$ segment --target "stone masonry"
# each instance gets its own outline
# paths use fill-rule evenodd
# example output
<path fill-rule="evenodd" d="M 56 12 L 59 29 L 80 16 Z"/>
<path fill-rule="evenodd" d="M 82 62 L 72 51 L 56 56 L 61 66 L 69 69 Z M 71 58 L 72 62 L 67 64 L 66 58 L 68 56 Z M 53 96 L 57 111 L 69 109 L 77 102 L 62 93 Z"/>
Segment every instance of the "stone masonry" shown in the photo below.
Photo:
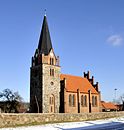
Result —
<path fill-rule="evenodd" d="M 31 113 L 29 114 L 30 113 L 24 114 L 0 114 L 0 128 L 3 127 L 11 127 L 24 125 L 25 127 L 25 125 L 40 124 L 49 123 L 64 122 L 68 122 L 73 121 L 71 122 L 77 121 L 94 120 L 109 118 L 119 117 L 124 116 L 124 112 L 102 112 L 100 113 L 81 113 L 75 114 L 69 113 L 71 114 L 63 113 L 46 114 L 41 113 L 43 114 L 38 114 L 34 113 L 36 114 Z"/>
<path fill-rule="evenodd" d="M 59 113 L 59 109 L 60 103 L 59 104 L 60 96 L 59 98 L 60 86 L 60 67 L 58 66 L 51 65 L 45 64 L 44 63 L 42 67 L 43 71 L 43 86 L 42 90 L 43 92 L 42 98 L 43 104 L 42 103 L 43 107 L 42 105 L 43 109 L 43 113 L 49 113 L 50 105 L 49 101 L 50 99 L 50 95 L 53 95 L 54 99 L 54 111 L 55 113 Z M 54 76 L 49 76 L 50 67 L 52 69 L 54 69 Z"/>

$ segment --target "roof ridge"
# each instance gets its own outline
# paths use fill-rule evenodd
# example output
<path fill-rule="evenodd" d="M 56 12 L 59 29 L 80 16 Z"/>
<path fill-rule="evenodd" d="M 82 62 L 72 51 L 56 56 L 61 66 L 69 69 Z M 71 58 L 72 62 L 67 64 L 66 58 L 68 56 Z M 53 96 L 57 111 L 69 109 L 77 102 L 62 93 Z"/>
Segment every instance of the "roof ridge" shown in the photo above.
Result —
<path fill-rule="evenodd" d="M 83 78 L 85 77 L 75 75 L 67 74 L 62 74 L 60 75 L 65 75 L 75 77 Z"/>

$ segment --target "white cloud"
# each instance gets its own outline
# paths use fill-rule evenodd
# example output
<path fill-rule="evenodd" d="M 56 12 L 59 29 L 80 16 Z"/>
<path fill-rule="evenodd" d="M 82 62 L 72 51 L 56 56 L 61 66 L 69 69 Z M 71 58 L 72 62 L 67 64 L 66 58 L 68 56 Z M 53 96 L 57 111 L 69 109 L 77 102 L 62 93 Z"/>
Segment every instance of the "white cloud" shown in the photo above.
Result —
<path fill-rule="evenodd" d="M 123 39 L 124 38 L 120 35 L 112 35 L 108 37 L 107 42 L 114 46 L 118 46 L 122 45 Z"/>

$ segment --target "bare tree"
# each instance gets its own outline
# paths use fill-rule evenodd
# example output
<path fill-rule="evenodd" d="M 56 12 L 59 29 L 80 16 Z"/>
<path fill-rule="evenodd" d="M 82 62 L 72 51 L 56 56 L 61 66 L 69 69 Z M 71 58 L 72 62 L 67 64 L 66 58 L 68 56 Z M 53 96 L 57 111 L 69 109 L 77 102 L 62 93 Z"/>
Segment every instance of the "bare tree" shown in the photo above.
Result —
<path fill-rule="evenodd" d="M 6 90 L 2 90 L 4 91 L 0 93 L 0 98 L 4 105 L 3 106 L 4 111 L 8 113 L 18 113 L 18 109 L 20 105 L 20 103 L 22 100 L 22 99 L 18 92 L 13 92 L 9 89 L 4 89 Z"/>

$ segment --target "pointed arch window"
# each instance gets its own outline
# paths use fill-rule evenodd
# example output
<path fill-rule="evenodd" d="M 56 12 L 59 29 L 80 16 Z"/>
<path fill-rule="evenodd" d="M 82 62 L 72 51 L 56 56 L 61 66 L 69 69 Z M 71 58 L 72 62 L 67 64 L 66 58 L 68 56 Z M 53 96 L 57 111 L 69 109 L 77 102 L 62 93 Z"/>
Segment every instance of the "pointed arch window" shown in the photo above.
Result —
<path fill-rule="evenodd" d="M 94 108 L 95 104 L 95 98 L 96 97 L 92 96 L 92 105 Z"/>
<path fill-rule="evenodd" d="M 72 97 L 70 93 L 69 95 L 69 106 L 71 106 L 72 102 Z"/>
<path fill-rule="evenodd" d="M 92 96 L 92 106 L 95 107 L 97 106 L 97 96 Z"/>
<path fill-rule="evenodd" d="M 75 95 L 73 93 L 72 100 L 72 106 L 75 106 Z"/>
<path fill-rule="evenodd" d="M 49 101 L 49 109 L 50 113 L 53 113 L 55 109 L 54 104 L 55 106 L 55 98 L 53 94 L 51 96 L 50 94 Z"/>
<path fill-rule="evenodd" d="M 75 95 L 73 94 L 74 95 L 70 94 L 69 95 L 69 106 L 74 107 L 75 107 L 75 103 L 76 105 L 75 100 Z"/>
<path fill-rule="evenodd" d="M 50 65 L 54 65 L 54 58 L 50 58 Z"/>
<path fill-rule="evenodd" d="M 54 58 L 52 58 L 52 65 L 54 65 Z"/>
<path fill-rule="evenodd" d="M 81 98 L 81 106 L 83 107 L 87 107 L 87 96 L 86 95 L 82 95 Z"/>
<path fill-rule="evenodd" d="M 97 106 L 97 96 L 95 96 L 95 106 Z"/>
<path fill-rule="evenodd" d="M 81 99 L 81 105 L 83 108 L 84 104 L 84 96 L 82 94 Z"/>
<path fill-rule="evenodd" d="M 84 99 L 84 105 L 86 108 L 87 104 L 87 96 L 85 94 Z"/>
<path fill-rule="evenodd" d="M 54 76 L 54 69 L 51 69 L 50 67 L 50 76 Z"/>

